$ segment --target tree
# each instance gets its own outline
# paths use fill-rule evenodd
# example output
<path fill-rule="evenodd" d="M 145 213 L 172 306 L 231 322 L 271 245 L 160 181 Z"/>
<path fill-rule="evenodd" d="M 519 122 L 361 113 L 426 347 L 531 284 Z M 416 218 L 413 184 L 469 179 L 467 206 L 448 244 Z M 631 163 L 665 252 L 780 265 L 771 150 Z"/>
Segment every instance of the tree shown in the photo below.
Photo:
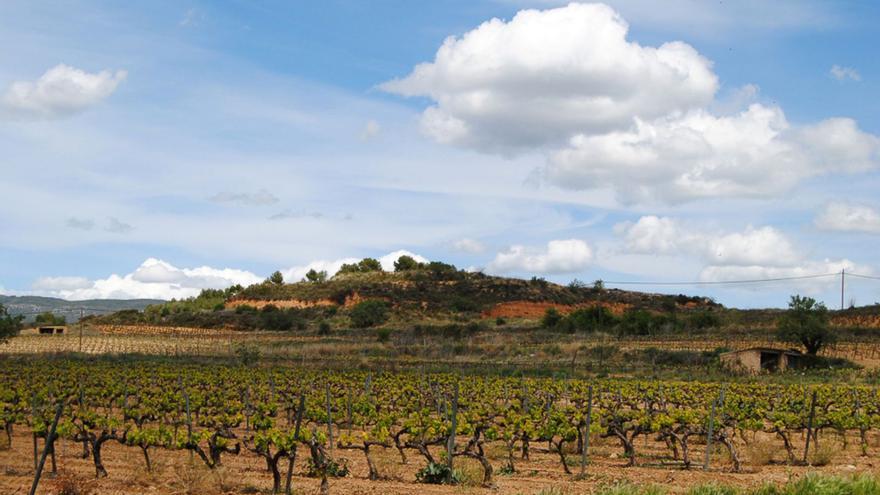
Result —
<path fill-rule="evenodd" d="M 364 258 L 358 263 L 358 267 L 360 272 L 371 272 L 376 271 L 380 272 L 383 271 L 381 264 L 379 261 L 373 258 Z"/>
<path fill-rule="evenodd" d="M 55 316 L 51 311 L 47 311 L 40 314 L 35 317 L 34 323 L 39 326 L 52 326 L 57 325 L 61 326 L 66 325 L 66 318 L 63 316 Z"/>
<path fill-rule="evenodd" d="M 421 267 L 421 263 L 417 262 L 413 257 L 406 255 L 402 255 L 394 262 L 394 266 L 395 272 L 400 272 L 413 270 L 417 269 Z"/>
<path fill-rule="evenodd" d="M 268 280 L 272 283 L 278 285 L 282 285 L 284 282 L 283 276 L 281 272 L 279 271 L 275 271 L 275 272 L 271 274 Z"/>
<path fill-rule="evenodd" d="M 305 276 L 305 280 L 309 282 L 319 283 L 327 281 L 328 275 L 325 270 L 317 271 L 314 269 L 310 269 Z"/>
<path fill-rule="evenodd" d="M 15 316 L 10 315 L 5 307 L 0 303 L 0 343 L 5 342 L 10 337 L 18 335 L 22 328 L 23 316 L 19 315 Z"/>
<path fill-rule="evenodd" d="M 808 354 L 815 356 L 824 345 L 831 343 L 835 340 L 835 336 L 830 330 L 828 324 L 828 311 L 825 305 L 810 297 L 802 297 L 798 295 L 793 295 L 789 303 L 789 308 L 783 316 L 777 321 L 777 338 L 782 341 L 802 345 Z"/>

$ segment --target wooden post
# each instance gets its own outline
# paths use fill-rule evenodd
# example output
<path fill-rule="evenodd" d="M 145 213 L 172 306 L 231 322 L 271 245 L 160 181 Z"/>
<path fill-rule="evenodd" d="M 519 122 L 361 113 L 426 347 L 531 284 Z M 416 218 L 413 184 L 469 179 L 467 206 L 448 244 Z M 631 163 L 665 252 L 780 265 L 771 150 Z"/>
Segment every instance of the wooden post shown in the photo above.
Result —
<path fill-rule="evenodd" d="M 350 436 L 352 433 L 352 391 L 350 385 L 347 390 L 347 427 Z"/>
<path fill-rule="evenodd" d="M 184 390 L 185 405 L 186 411 L 187 433 L 187 444 L 191 443 L 192 435 L 192 423 L 191 416 L 190 403 L 188 393 Z M 190 453 L 190 461 L 192 462 L 194 455 L 193 449 L 189 449 Z"/>
<path fill-rule="evenodd" d="M 591 420 L 593 396 L 593 388 L 591 384 L 588 389 L 588 396 L 587 409 L 585 421 L 585 430 L 582 435 L 581 456 L 581 475 L 582 477 L 585 473 L 588 455 L 590 429 L 591 425 Z"/>
<path fill-rule="evenodd" d="M 53 440 L 59 420 L 63 411 L 63 403 L 59 403 L 57 407 L 55 416 L 47 434 L 46 440 L 44 444 L 44 448 L 37 467 L 34 480 L 31 488 L 28 495 L 35 495 L 45 463 L 48 454 L 53 444 Z"/>
<path fill-rule="evenodd" d="M 292 474 L 293 472 L 297 449 L 297 443 L 299 439 L 301 425 L 304 407 L 305 407 L 305 395 L 301 393 L 300 397 L 299 406 L 297 410 L 295 424 L 294 441 L 289 458 L 288 469 L 286 478 L 285 491 L 286 495 L 291 495 L 292 483 Z"/>
<path fill-rule="evenodd" d="M 459 383 L 455 382 L 452 409 L 451 428 L 447 443 L 447 460 L 448 464 L 447 483 L 452 484 L 454 476 L 453 475 L 454 463 L 453 463 L 455 447 L 455 442 L 457 426 L 458 400 L 459 400 Z"/>
<path fill-rule="evenodd" d="M 329 449 L 332 455 L 333 449 L 333 437 L 331 401 L 331 397 L 329 383 L 328 381 L 325 385 L 326 408 L 327 418 L 327 429 L 328 435 Z"/>
<path fill-rule="evenodd" d="M 815 412 L 816 403 L 817 397 L 817 392 L 818 391 L 814 390 L 812 396 L 810 409 L 810 413 L 808 419 L 807 432 L 804 451 L 803 462 L 804 464 L 808 464 L 808 453 L 810 445 L 810 441 L 812 434 L 812 430 Z"/>

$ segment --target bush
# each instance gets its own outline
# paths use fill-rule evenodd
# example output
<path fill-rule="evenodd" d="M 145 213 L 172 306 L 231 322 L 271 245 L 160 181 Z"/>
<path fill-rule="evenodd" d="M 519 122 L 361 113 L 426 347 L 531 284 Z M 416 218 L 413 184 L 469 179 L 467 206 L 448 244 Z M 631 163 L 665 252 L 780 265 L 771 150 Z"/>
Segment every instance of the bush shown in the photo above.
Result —
<path fill-rule="evenodd" d="M 235 311 L 236 314 L 255 313 L 258 311 L 255 307 L 248 305 L 244 304 L 246 305 L 240 305 L 236 306 Z"/>
<path fill-rule="evenodd" d="M 391 330 L 387 328 L 382 328 L 377 330 L 377 341 L 383 343 L 387 342 L 390 340 Z"/>
<path fill-rule="evenodd" d="M 633 335 L 642 336 L 651 335 L 662 331 L 675 329 L 678 323 L 674 316 L 656 315 L 644 310 L 631 310 L 626 312 L 617 327 L 619 335 Z"/>
<path fill-rule="evenodd" d="M 473 299 L 461 296 L 456 296 L 452 298 L 450 303 L 450 307 L 453 311 L 458 312 L 476 312 L 481 309 L 480 305 L 475 301 Z"/>
<path fill-rule="evenodd" d="M 349 314 L 352 324 L 356 328 L 367 328 L 385 323 L 389 317 L 389 312 L 388 303 L 380 300 L 368 300 L 359 303 L 352 308 Z"/>
<path fill-rule="evenodd" d="M 608 308 L 603 306 L 598 305 L 576 310 L 568 315 L 567 319 L 571 320 L 574 329 L 583 332 L 594 332 L 599 330 L 611 328 L 616 324 L 618 320 Z"/>
<path fill-rule="evenodd" d="M 702 330 L 708 328 L 715 328 L 721 325 L 721 320 L 717 313 L 707 310 L 701 310 L 693 313 L 688 317 L 688 325 L 690 328 Z"/>
<path fill-rule="evenodd" d="M 325 321 L 321 321 L 318 326 L 318 334 L 321 335 L 329 335 L 331 332 L 331 327 L 329 323 Z"/>
<path fill-rule="evenodd" d="M 502 317 L 498 317 L 495 322 L 496 324 L 496 326 L 503 326 L 507 323 L 506 320 Z"/>
<path fill-rule="evenodd" d="M 446 464 L 434 463 L 430 463 L 416 473 L 416 481 L 420 483 L 431 484 L 447 484 L 450 480 L 452 484 L 458 484 L 461 480 L 461 473 L 456 470 L 450 472 L 450 467 Z"/>
<path fill-rule="evenodd" d="M 336 460 L 328 458 L 326 461 L 326 476 L 333 478 L 342 478 L 347 476 L 350 472 L 346 461 L 337 462 Z M 315 466 L 313 460 L 310 458 L 306 458 L 306 476 L 312 478 L 317 478 L 321 476 L 320 470 Z"/>
<path fill-rule="evenodd" d="M 251 366 L 257 363 L 260 359 L 261 353 L 258 347 L 252 344 L 239 343 L 235 346 L 234 351 L 239 363 L 245 366 Z"/>
<path fill-rule="evenodd" d="M 304 328 L 305 322 L 299 316 L 297 311 L 293 309 L 281 310 L 272 305 L 266 305 L 260 313 L 259 324 L 262 329 L 273 331 L 289 331 L 295 327 L 299 329 Z"/>
<path fill-rule="evenodd" d="M 545 328 L 553 328 L 557 326 L 563 318 L 562 314 L 555 308 L 551 307 L 546 310 L 544 315 L 541 321 L 541 326 Z"/>

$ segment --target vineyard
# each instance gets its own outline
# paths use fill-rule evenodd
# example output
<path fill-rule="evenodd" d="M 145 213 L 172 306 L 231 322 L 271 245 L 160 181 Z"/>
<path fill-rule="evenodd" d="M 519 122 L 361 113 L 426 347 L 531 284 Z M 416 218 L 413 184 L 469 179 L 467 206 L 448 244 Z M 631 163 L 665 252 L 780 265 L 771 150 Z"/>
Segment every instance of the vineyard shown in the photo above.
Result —
<path fill-rule="evenodd" d="M 726 473 L 731 476 L 756 469 L 751 453 L 759 445 L 770 441 L 781 454 L 775 461 L 792 468 L 826 462 L 815 456 L 831 444 L 867 459 L 876 454 L 880 419 L 880 396 L 875 389 L 863 386 L 797 385 L 620 380 L 592 380 L 486 377 L 411 372 L 389 373 L 312 371 L 292 368 L 249 368 L 238 366 L 59 360 L 40 361 L 0 360 L 0 415 L 7 451 L 31 452 L 36 467 L 38 447 L 48 446 L 52 464 L 61 445 L 76 445 L 77 456 L 89 460 L 96 478 L 114 477 L 106 452 L 116 453 L 149 472 L 156 456 L 190 458 L 208 471 L 239 465 L 240 459 L 255 459 L 262 484 L 276 493 L 288 491 L 298 483 L 316 484 L 323 494 L 353 479 L 380 483 L 389 479 L 387 458 L 411 467 L 404 477 L 396 470 L 391 479 L 413 491 L 415 483 L 463 483 L 463 466 L 475 466 L 474 484 L 488 487 L 535 470 L 536 463 L 558 480 L 591 479 L 597 469 L 622 475 L 626 468 Z"/>

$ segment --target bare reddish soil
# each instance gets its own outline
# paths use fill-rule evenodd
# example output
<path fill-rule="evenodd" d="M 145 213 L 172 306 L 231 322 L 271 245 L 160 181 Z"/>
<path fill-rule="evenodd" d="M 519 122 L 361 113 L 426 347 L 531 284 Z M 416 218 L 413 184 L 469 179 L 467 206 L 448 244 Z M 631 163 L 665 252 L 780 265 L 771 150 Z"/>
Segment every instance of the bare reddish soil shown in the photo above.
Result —
<path fill-rule="evenodd" d="M 553 308 L 563 314 L 568 314 L 578 309 L 596 306 L 598 305 L 606 307 L 615 315 L 621 315 L 631 306 L 623 303 L 588 303 L 571 305 L 548 302 L 515 301 L 496 304 L 490 309 L 484 312 L 484 316 L 494 318 L 498 317 L 511 318 L 541 318 L 549 308 Z"/>
<path fill-rule="evenodd" d="M 830 464 L 821 468 L 767 464 L 768 455 L 777 462 L 783 459 L 782 447 L 768 437 L 757 436 L 750 447 L 740 443 L 738 447 L 745 464 L 743 473 L 732 473 L 727 455 L 720 451 L 714 456 L 713 469 L 707 472 L 697 467 L 687 471 L 667 457 L 669 453 L 657 442 L 639 439 L 637 443 L 639 467 L 625 468 L 617 442 L 594 437 L 591 462 L 584 480 L 563 473 L 556 455 L 537 451 L 542 445 L 535 444 L 530 461 L 517 460 L 517 474 L 503 475 L 497 472 L 506 454 L 499 445 L 491 445 L 488 452 L 494 468 L 494 488 L 479 487 L 481 471 L 476 461 L 458 460 L 456 465 L 465 474 L 466 484 L 454 487 L 415 484 L 415 472 L 424 465 L 423 459 L 410 452 L 408 464 L 402 464 L 396 451 L 376 449 L 374 453 L 379 471 L 386 480 L 368 481 L 366 462 L 360 452 L 336 450 L 336 458 L 345 458 L 351 470 L 349 477 L 330 480 L 330 492 L 340 494 L 384 494 L 403 495 L 417 492 L 424 495 L 468 493 L 477 494 L 533 494 L 552 486 L 567 494 L 593 493 L 601 487 L 625 481 L 641 485 L 660 484 L 678 491 L 697 485 L 713 482 L 743 487 L 760 485 L 766 482 L 782 483 L 811 471 L 836 474 L 849 474 L 876 470 L 879 439 L 872 435 L 870 457 L 858 456 L 856 439 L 851 437 L 845 450 L 837 437 L 829 433 L 821 437 L 820 450 L 830 456 Z M 94 494 L 138 495 L 143 494 L 206 494 L 271 493 L 271 478 L 262 459 L 252 454 L 224 455 L 222 468 L 210 472 L 197 458 L 191 463 L 189 451 L 151 450 L 154 472 L 146 472 L 140 450 L 113 442 L 106 443 L 102 455 L 109 477 L 94 480 L 94 468 L 90 459 L 81 459 L 81 444 L 61 440 L 57 446 L 58 475 L 47 474 L 40 486 L 39 494 L 58 494 L 61 478 L 73 479 L 81 486 L 91 487 Z M 26 494 L 34 473 L 30 434 L 20 427 L 15 432 L 12 449 L 0 450 L 0 494 Z M 303 477 L 303 449 L 295 469 L 294 485 L 295 493 L 318 493 L 319 480 Z M 702 447 L 697 445 L 692 455 L 695 463 L 703 459 Z M 572 470 L 577 473 L 578 455 L 571 454 Z"/>

